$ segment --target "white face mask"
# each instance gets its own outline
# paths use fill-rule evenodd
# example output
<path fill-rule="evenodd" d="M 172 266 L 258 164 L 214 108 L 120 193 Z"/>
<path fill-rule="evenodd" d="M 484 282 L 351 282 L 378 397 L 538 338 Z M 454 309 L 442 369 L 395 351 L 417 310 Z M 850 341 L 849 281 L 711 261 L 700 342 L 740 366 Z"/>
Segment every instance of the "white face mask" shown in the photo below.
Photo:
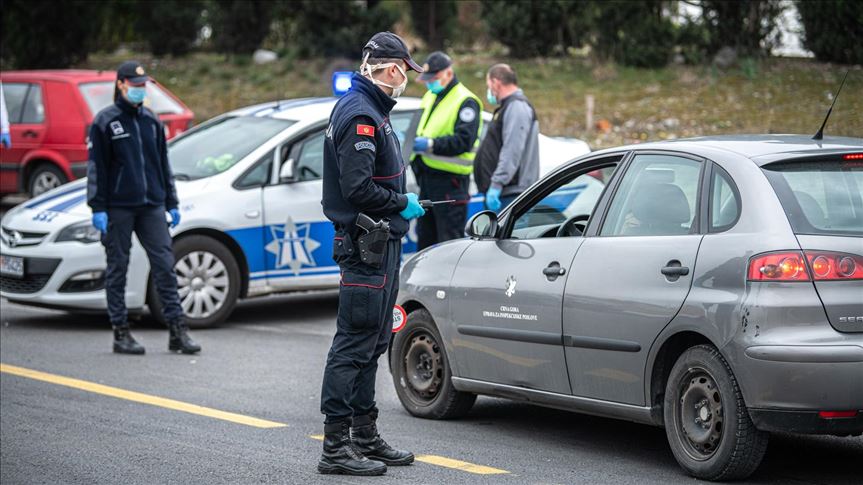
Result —
<path fill-rule="evenodd" d="M 372 66 L 364 62 L 360 69 L 361 73 L 376 85 L 384 86 L 393 89 L 391 96 L 393 99 L 397 98 L 405 91 L 407 84 L 407 77 L 405 72 L 400 65 L 393 63 L 386 63 Z M 377 70 L 387 68 L 391 66 L 395 66 L 403 76 L 403 81 L 397 86 L 393 86 L 382 82 L 372 77 L 372 73 Z"/>

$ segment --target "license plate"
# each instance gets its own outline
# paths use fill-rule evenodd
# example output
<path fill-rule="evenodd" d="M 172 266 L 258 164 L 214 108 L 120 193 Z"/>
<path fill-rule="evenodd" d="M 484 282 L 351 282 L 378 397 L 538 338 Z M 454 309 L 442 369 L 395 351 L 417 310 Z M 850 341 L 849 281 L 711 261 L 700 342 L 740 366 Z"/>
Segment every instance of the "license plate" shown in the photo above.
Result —
<path fill-rule="evenodd" d="M 24 258 L 12 256 L 0 255 L 0 272 L 4 275 L 16 278 L 24 278 Z"/>

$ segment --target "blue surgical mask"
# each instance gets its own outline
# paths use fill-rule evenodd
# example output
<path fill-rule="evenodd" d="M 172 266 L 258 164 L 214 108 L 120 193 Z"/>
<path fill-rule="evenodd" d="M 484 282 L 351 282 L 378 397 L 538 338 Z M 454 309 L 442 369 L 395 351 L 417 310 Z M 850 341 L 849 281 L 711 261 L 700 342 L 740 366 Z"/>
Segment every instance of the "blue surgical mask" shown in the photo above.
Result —
<path fill-rule="evenodd" d="M 490 104 L 494 105 L 498 104 L 498 101 L 496 97 L 489 88 L 488 90 L 487 88 L 487 95 L 486 93 L 487 100 Z"/>
<path fill-rule="evenodd" d="M 142 87 L 130 86 L 126 92 L 126 96 L 129 101 L 134 104 L 139 104 L 143 102 L 146 96 L 146 88 Z"/>
<path fill-rule="evenodd" d="M 442 85 L 441 81 L 436 79 L 436 80 L 426 83 L 427 89 L 433 93 L 434 94 L 438 94 L 444 90 L 444 86 Z"/>

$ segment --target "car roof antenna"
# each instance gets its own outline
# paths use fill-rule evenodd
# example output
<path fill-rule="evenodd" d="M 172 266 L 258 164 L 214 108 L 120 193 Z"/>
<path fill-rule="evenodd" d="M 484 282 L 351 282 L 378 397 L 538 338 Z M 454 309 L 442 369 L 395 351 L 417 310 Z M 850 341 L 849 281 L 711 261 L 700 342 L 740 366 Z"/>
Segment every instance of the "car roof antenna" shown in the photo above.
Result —
<path fill-rule="evenodd" d="M 827 122 L 832 112 L 832 110 L 846 80 L 850 69 L 845 71 L 846 73 L 835 96 L 833 97 L 833 101 L 823 121 L 821 126 L 817 132 L 813 137 L 814 140 L 823 140 L 823 132 Z"/>

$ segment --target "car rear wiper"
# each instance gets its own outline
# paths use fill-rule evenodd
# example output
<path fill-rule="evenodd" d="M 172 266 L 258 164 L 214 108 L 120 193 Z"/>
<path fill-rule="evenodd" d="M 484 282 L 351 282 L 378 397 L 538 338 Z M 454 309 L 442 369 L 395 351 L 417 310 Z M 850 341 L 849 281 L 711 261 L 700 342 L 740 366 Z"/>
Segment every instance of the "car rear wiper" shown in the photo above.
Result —
<path fill-rule="evenodd" d="M 175 180 L 187 181 L 191 179 L 189 175 L 184 173 L 174 173 L 173 175 Z"/>

